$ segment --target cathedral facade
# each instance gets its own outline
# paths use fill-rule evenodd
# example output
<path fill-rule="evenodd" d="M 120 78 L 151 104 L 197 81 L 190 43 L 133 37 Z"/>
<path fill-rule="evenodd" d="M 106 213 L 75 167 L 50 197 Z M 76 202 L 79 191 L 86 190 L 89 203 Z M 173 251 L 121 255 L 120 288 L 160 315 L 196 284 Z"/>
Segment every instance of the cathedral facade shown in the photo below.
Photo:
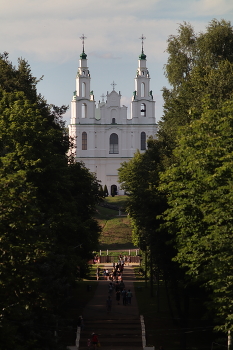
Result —
<path fill-rule="evenodd" d="M 147 145 L 147 140 L 150 136 L 155 137 L 157 132 L 157 126 L 155 118 L 155 103 L 150 86 L 150 77 L 148 69 L 146 65 L 146 56 L 143 49 L 143 41 L 142 44 L 142 51 L 139 57 L 137 71 L 135 79 L 135 90 L 132 97 L 130 117 L 127 117 L 127 107 L 121 104 L 121 94 L 115 91 L 115 83 L 112 84 L 113 90 L 105 96 L 103 96 L 101 102 L 96 103 L 90 83 L 91 79 L 89 69 L 87 65 L 87 56 L 84 51 L 84 41 L 83 44 L 83 51 L 80 56 L 79 65 L 76 80 L 76 87 L 71 104 L 71 119 L 69 127 L 69 135 L 74 138 L 75 146 L 75 156 L 77 161 L 83 161 L 88 169 L 94 173 L 102 186 L 107 186 L 109 194 L 123 194 L 118 181 L 118 170 L 123 162 L 131 159 L 136 151 L 145 152 Z"/>

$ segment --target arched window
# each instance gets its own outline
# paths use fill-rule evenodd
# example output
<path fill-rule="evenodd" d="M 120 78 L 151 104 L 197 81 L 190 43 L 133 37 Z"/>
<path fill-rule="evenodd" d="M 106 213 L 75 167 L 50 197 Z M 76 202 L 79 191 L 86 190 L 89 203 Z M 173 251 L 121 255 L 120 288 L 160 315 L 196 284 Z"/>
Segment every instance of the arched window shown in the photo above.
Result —
<path fill-rule="evenodd" d="M 82 118 L 86 118 L 87 116 L 87 106 L 84 102 L 82 105 Z"/>
<path fill-rule="evenodd" d="M 84 132 L 82 134 L 82 150 L 87 150 L 87 134 L 88 133 Z"/>
<path fill-rule="evenodd" d="M 82 84 L 82 97 L 86 97 L 86 84 L 84 81 Z"/>
<path fill-rule="evenodd" d="M 146 133 L 145 132 L 141 132 L 141 150 L 146 150 Z"/>
<path fill-rule="evenodd" d="M 112 118 L 112 124 L 116 124 L 115 118 Z"/>
<path fill-rule="evenodd" d="M 144 116 L 145 118 L 146 114 L 146 107 L 145 103 L 141 103 L 141 116 Z"/>
<path fill-rule="evenodd" d="M 145 83 L 141 83 L 141 97 L 145 97 Z"/>
<path fill-rule="evenodd" d="M 117 154 L 119 153 L 118 144 L 118 135 L 114 133 L 110 135 L 110 148 L 109 153 L 112 154 Z"/>

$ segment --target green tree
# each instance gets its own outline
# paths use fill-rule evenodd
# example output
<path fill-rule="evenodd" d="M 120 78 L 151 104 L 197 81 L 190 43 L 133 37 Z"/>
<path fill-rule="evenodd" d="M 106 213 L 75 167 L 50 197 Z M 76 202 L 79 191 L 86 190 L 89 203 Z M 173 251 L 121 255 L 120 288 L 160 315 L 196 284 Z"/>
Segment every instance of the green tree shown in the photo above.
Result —
<path fill-rule="evenodd" d="M 176 235 L 177 227 L 176 216 L 182 205 L 182 193 L 183 187 L 179 188 L 179 182 L 175 185 L 175 180 L 171 183 L 170 173 L 172 165 L 182 161 L 183 167 L 179 166 L 179 175 L 181 179 L 186 177 L 188 153 L 174 152 L 176 148 L 180 149 L 179 141 L 184 131 L 187 136 L 186 131 L 206 113 L 206 104 L 202 102 L 208 96 L 213 111 L 220 111 L 224 103 L 232 98 L 233 78 L 232 70 L 233 66 L 233 29 L 230 23 L 224 20 L 218 21 L 214 19 L 208 25 L 205 32 L 196 34 L 190 24 L 185 23 L 179 26 L 177 35 L 168 37 L 168 61 L 165 67 L 165 73 L 171 86 L 171 89 L 163 88 L 164 104 L 164 115 L 159 125 L 158 140 L 154 141 L 152 149 L 148 149 L 144 155 L 136 154 L 132 161 L 123 164 L 119 172 L 123 188 L 129 193 L 129 200 L 128 209 L 133 221 L 135 236 L 138 242 L 155 242 L 160 249 L 160 254 L 168 258 L 162 262 L 158 260 L 159 254 L 155 249 L 153 254 L 163 267 L 163 273 L 167 272 L 167 279 L 174 287 L 172 291 L 181 293 L 181 286 L 184 292 L 183 296 L 184 306 L 182 311 L 179 298 L 175 295 L 180 319 L 186 320 L 190 281 L 200 283 L 201 278 L 194 278 L 193 273 L 185 276 L 184 271 L 189 267 L 182 260 L 179 255 L 180 246 L 176 243 Z M 187 212 L 187 218 L 183 214 L 184 221 L 179 223 L 188 234 L 193 219 L 197 232 L 205 232 L 207 225 L 199 211 L 191 206 L 191 210 Z M 164 212 L 167 208 L 166 199 L 173 208 L 166 213 L 167 224 L 164 228 L 162 217 Z M 192 182 L 189 188 L 187 184 L 187 202 L 192 200 Z M 166 186 L 160 187 L 161 176 L 166 170 Z M 172 264 L 171 260 L 177 253 L 178 248 L 177 262 L 181 264 L 179 271 L 176 264 Z M 178 196 L 180 207 L 176 206 L 176 195 Z M 197 201 L 201 199 L 195 191 L 195 197 Z M 187 242 L 183 239 L 182 244 L 184 247 Z M 166 234 L 169 228 L 170 237 Z M 174 185 L 174 191 L 170 188 Z M 182 240 L 181 234 L 178 239 Z M 203 193 L 199 192 L 201 198 Z M 201 260 L 201 251 L 199 251 Z"/>
<path fill-rule="evenodd" d="M 109 195 L 108 190 L 106 185 L 104 185 L 104 190 L 103 190 L 105 198 L 106 197 Z"/>
<path fill-rule="evenodd" d="M 174 254 L 172 246 L 168 244 L 170 238 L 161 225 L 163 222 L 161 215 L 167 207 L 166 197 L 159 191 L 159 186 L 160 180 L 159 175 L 163 168 L 163 164 L 160 159 L 163 158 L 163 147 L 162 143 L 156 140 L 150 139 L 148 142 L 148 150 L 142 155 L 138 150 L 130 162 L 124 162 L 119 170 L 119 179 L 121 183 L 121 187 L 128 193 L 127 210 L 131 218 L 133 231 L 133 240 L 134 244 L 139 246 L 141 249 L 150 253 L 150 260 L 151 268 L 150 275 L 152 279 L 154 273 L 161 274 L 163 278 L 168 280 L 171 275 L 171 268 L 173 271 L 175 264 L 171 262 L 171 258 Z"/>
<path fill-rule="evenodd" d="M 166 212 L 166 217 L 169 226 L 176 236 L 177 253 L 176 260 L 184 267 L 194 280 L 200 281 L 205 285 L 212 297 L 211 309 L 215 309 L 218 318 L 218 328 L 224 332 L 233 331 L 232 299 L 233 301 L 233 271 L 232 240 L 233 234 L 232 217 L 233 193 L 232 189 L 233 173 L 232 161 L 233 151 L 232 141 L 233 135 L 233 105 L 232 100 L 223 102 L 221 107 L 215 109 L 215 102 L 208 97 L 202 103 L 203 112 L 200 119 L 194 121 L 187 127 L 182 128 L 179 134 L 179 144 L 175 151 L 176 162 L 162 177 L 164 183 L 163 187 L 168 193 L 168 201 L 170 208 Z"/>
<path fill-rule="evenodd" d="M 200 117 L 203 110 L 201 101 L 206 94 L 209 94 L 217 106 L 221 101 L 229 98 L 233 87 L 233 76 L 232 72 L 233 56 L 233 29 L 230 22 L 224 20 L 218 21 L 214 19 L 208 25 L 205 32 L 196 34 L 192 26 L 185 22 L 178 27 L 178 34 L 170 36 L 168 40 L 168 60 L 165 66 L 165 74 L 171 86 L 171 89 L 163 88 L 164 106 L 164 115 L 160 124 L 159 137 L 166 145 L 166 151 L 171 164 L 173 160 L 172 150 L 176 147 L 177 135 L 177 131 L 179 127 L 190 123 L 192 119 Z M 195 113 L 191 112 L 195 109 Z"/>
<path fill-rule="evenodd" d="M 213 189 L 207 183 L 208 173 L 218 165 L 220 155 L 218 145 L 214 151 L 214 131 L 209 133 L 204 127 L 204 117 L 208 119 L 208 123 L 213 123 L 208 114 L 215 116 L 219 122 L 218 114 L 223 116 L 224 102 L 232 99 L 233 77 L 233 29 L 230 22 L 224 20 L 218 21 L 214 19 L 208 25 L 205 32 L 196 34 L 190 24 L 184 23 L 179 26 L 177 35 L 169 37 L 167 51 L 169 55 L 165 69 L 165 73 L 171 86 L 171 89 L 163 88 L 164 104 L 164 115 L 161 123 L 158 138 L 164 145 L 164 154 L 163 163 L 167 170 L 162 180 L 166 182 L 166 186 L 160 187 L 168 192 L 167 197 L 172 208 L 166 213 L 167 223 L 173 238 L 177 237 L 177 260 L 183 268 L 187 268 L 193 281 L 205 280 L 208 291 L 213 290 L 213 298 L 212 309 L 217 300 L 216 296 L 217 286 L 210 286 L 215 279 L 213 270 L 206 268 L 204 261 L 207 257 L 204 252 L 209 244 L 207 238 L 210 227 L 207 218 L 200 207 L 202 203 L 213 210 L 214 206 L 221 206 L 221 196 L 214 197 Z M 229 321 L 233 315 L 225 316 L 221 314 L 225 330 L 232 327 Z M 222 258 L 220 245 L 218 246 L 213 263 Z M 228 299 L 229 290 L 225 289 L 226 299 L 224 299 L 224 293 L 219 294 L 224 302 Z M 211 149 L 209 144 L 204 145 L 205 137 L 207 142 L 211 136 L 213 144 Z M 221 308 L 220 303 L 216 308 L 218 315 Z M 222 263 L 221 268 L 227 271 L 227 266 Z M 210 168 L 205 172 L 205 161 Z M 217 234 L 215 230 L 216 241 L 222 236 Z M 228 311 L 227 302 L 222 307 Z M 189 144 L 190 140 L 195 141 L 193 145 Z M 209 127 L 215 129 L 216 123 Z M 219 284 L 223 283 L 219 276 Z M 198 121 L 201 123 L 198 131 Z M 228 281 L 230 288 L 232 288 L 232 284 Z M 228 138 L 227 134 L 221 137 Z M 202 162 L 204 155 L 206 160 Z M 198 165 L 202 164 L 203 169 Z M 187 249 L 185 254 L 185 244 Z"/>
<path fill-rule="evenodd" d="M 54 334 L 57 322 L 62 317 L 59 307 L 65 300 L 68 288 L 74 284 L 77 277 L 77 266 L 81 266 L 81 275 L 87 270 L 87 261 L 97 244 L 100 229 L 92 217 L 99 197 L 98 182 L 81 163 L 74 163 L 67 155 L 70 144 L 62 117 L 66 107 L 59 108 L 48 104 L 36 91 L 37 80 L 32 76 L 29 65 L 21 59 L 17 68 L 10 63 L 6 53 L 0 57 L 0 200 L 1 274 L 0 291 L 1 323 L 0 332 L 2 349 L 65 349 L 64 345 L 56 341 Z"/>

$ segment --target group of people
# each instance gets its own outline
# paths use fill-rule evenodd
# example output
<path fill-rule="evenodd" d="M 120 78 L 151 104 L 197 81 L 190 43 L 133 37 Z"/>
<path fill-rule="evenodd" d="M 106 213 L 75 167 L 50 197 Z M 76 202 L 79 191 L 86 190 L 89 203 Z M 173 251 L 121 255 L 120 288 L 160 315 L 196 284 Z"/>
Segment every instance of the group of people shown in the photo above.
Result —
<path fill-rule="evenodd" d="M 122 300 L 122 304 L 125 305 L 131 305 L 132 293 L 130 289 L 126 289 L 123 281 L 122 281 L 118 284 L 117 282 L 115 285 L 115 290 L 116 300 L 119 306 L 120 302 L 121 298 Z"/>
<path fill-rule="evenodd" d="M 108 269 L 108 268 L 101 270 L 100 267 L 97 267 L 96 272 L 96 277 L 98 281 L 101 275 L 102 275 L 104 279 L 110 281 L 108 285 L 108 296 L 106 302 L 107 313 L 111 313 L 112 303 L 112 297 L 115 293 L 115 298 L 118 305 L 119 305 L 122 298 L 122 305 L 131 305 L 132 293 L 129 288 L 127 291 L 123 278 L 124 265 L 128 259 L 125 257 L 119 256 L 119 259 L 117 263 L 113 263 L 112 269 Z M 99 346 L 99 342 L 98 335 L 94 332 L 89 340 L 88 338 L 88 347 L 92 345 L 95 350 Z"/>
<path fill-rule="evenodd" d="M 122 279 L 123 272 L 124 268 L 124 262 L 120 263 L 116 263 L 118 264 L 113 263 L 113 266 L 111 270 L 107 268 L 102 270 L 98 267 L 97 266 L 96 273 L 96 278 L 98 281 L 101 275 L 102 275 L 105 280 L 109 280 L 113 282 L 117 281 L 121 281 Z"/>
<path fill-rule="evenodd" d="M 131 305 L 132 293 L 130 289 L 127 290 L 124 282 L 122 278 L 120 281 L 114 281 L 116 282 L 111 281 L 108 286 L 108 296 L 106 301 L 107 313 L 109 313 L 111 312 L 112 302 L 112 296 L 115 292 L 115 298 L 118 305 L 120 305 L 121 298 L 122 300 L 122 304 L 126 306 L 127 305 Z"/>

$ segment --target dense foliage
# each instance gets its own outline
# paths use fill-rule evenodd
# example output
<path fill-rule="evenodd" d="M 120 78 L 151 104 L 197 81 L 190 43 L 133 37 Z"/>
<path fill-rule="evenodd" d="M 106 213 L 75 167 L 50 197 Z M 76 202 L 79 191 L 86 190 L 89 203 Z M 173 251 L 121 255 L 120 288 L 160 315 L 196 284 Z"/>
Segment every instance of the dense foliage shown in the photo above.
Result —
<path fill-rule="evenodd" d="M 210 298 L 209 308 L 214 311 L 217 328 L 227 333 L 233 328 L 232 304 L 233 277 L 232 270 L 232 148 L 232 135 L 233 59 L 233 29 L 230 22 L 214 20 L 208 24 L 205 32 L 196 34 L 190 24 L 184 23 L 179 26 L 177 35 L 170 36 L 168 40 L 168 61 L 165 67 L 165 74 L 170 84 L 170 89 L 163 87 L 164 105 L 164 115 L 159 125 L 158 140 L 148 143 L 148 150 L 142 155 L 136 154 L 133 160 L 127 164 L 123 164 L 120 170 L 120 177 L 124 187 L 130 193 L 129 210 L 132 217 L 136 232 L 143 232 L 145 228 L 151 242 L 158 232 L 166 250 L 159 253 L 167 255 L 167 245 L 172 247 L 169 259 L 179 264 L 181 274 L 175 269 L 175 278 L 181 282 L 186 290 L 193 283 L 203 284 Z M 150 148 L 151 143 L 155 145 L 153 155 Z M 126 176 L 128 170 L 131 176 Z"/>
<path fill-rule="evenodd" d="M 37 79 L 32 76 L 28 63 L 20 59 L 16 68 L 8 59 L 8 55 L 4 53 L 0 58 L 0 210 L 1 264 L 0 303 L 1 311 L 0 326 L 1 349 L 61 349 L 65 348 L 54 336 L 60 316 L 59 306 L 63 303 L 76 279 L 85 273 L 88 259 L 98 243 L 99 227 L 92 217 L 99 195 L 97 181 L 81 163 L 74 163 L 72 156 L 67 156 L 70 143 L 62 117 L 67 107 L 60 108 L 48 104 L 36 90 Z"/>
<path fill-rule="evenodd" d="M 166 218 L 172 231 L 175 232 L 177 252 L 176 260 L 183 266 L 187 268 L 187 272 L 193 279 L 202 281 L 209 291 L 212 298 L 211 308 L 215 309 L 218 318 L 219 329 L 232 331 L 233 281 L 233 252 L 232 236 L 233 232 L 232 217 L 233 194 L 232 190 L 233 174 L 232 160 L 233 152 L 233 105 L 232 101 L 224 102 L 222 108 L 212 108 L 209 101 L 205 101 L 204 111 L 201 118 L 191 123 L 188 128 L 184 128 L 180 134 L 179 144 L 175 151 L 177 161 L 163 176 L 163 186 L 169 194 L 168 201 L 170 208 L 166 213 Z"/>
<path fill-rule="evenodd" d="M 232 238 L 232 221 L 228 206 L 232 206 L 231 200 L 232 194 L 231 180 L 232 154 L 232 120 L 233 62 L 233 29 L 230 22 L 212 20 L 205 33 L 195 34 L 193 29 L 190 25 L 185 23 L 179 27 L 177 36 L 170 36 L 168 43 L 169 58 L 166 67 L 166 74 L 172 87 L 170 91 L 164 89 L 165 105 L 165 114 L 161 126 L 161 138 L 171 130 L 170 139 L 170 146 L 171 152 L 175 149 L 171 157 L 171 165 L 162 176 L 162 189 L 166 191 L 170 209 L 166 212 L 165 217 L 169 228 L 175 238 L 177 253 L 176 260 L 187 269 L 187 273 L 195 280 L 203 282 L 213 300 L 210 307 L 218 317 L 217 323 L 219 328 L 225 332 L 232 330 L 232 281 L 231 256 L 232 248 L 229 243 Z"/>

